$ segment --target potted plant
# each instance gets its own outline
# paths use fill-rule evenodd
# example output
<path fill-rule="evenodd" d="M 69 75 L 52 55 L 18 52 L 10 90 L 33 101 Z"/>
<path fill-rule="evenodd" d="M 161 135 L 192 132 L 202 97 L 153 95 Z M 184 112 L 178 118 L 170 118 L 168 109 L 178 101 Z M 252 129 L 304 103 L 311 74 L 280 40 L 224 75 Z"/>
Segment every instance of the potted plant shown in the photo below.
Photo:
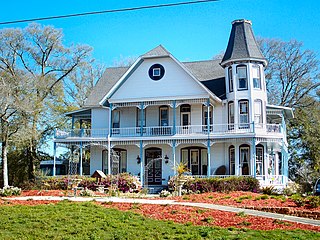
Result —
<path fill-rule="evenodd" d="M 181 196 L 181 192 L 183 184 L 187 181 L 187 176 L 183 175 L 188 172 L 189 172 L 189 170 L 186 163 L 180 162 L 175 168 L 177 174 L 175 178 L 175 184 L 176 188 L 178 191 L 178 196 Z"/>

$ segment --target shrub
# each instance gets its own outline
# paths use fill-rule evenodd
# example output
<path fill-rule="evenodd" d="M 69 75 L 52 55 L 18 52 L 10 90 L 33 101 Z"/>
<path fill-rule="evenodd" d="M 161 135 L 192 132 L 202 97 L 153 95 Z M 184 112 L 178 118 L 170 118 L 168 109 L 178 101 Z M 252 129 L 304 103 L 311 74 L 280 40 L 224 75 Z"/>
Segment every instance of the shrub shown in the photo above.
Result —
<path fill-rule="evenodd" d="M 299 195 L 295 194 L 297 195 L 293 195 L 291 198 L 298 207 L 304 206 L 305 204 L 306 203 L 304 198 Z"/>
<path fill-rule="evenodd" d="M 3 187 L 5 188 L 0 189 L 0 196 L 4 197 L 13 196 L 17 196 L 21 194 L 21 188 L 9 186 L 7 187 Z"/>
<path fill-rule="evenodd" d="M 122 173 L 117 175 L 109 175 L 101 182 L 97 183 L 95 178 L 81 177 L 77 175 L 77 181 L 63 177 L 65 178 L 49 177 L 42 180 L 41 188 L 49 190 L 66 190 L 74 185 L 78 185 L 80 187 L 86 188 L 93 191 L 97 191 L 98 187 L 109 188 L 113 186 L 118 190 L 123 193 L 130 192 L 139 192 L 141 189 L 141 184 L 137 177 L 129 175 L 128 173 Z M 24 184 L 24 188 L 30 189 L 34 188 L 38 189 L 40 188 L 38 185 L 30 182 Z"/>
<path fill-rule="evenodd" d="M 171 196 L 171 193 L 170 192 L 166 190 L 162 190 L 160 193 L 160 197 L 164 197 L 162 198 L 167 197 Z"/>
<path fill-rule="evenodd" d="M 189 191 L 202 193 L 207 192 L 219 192 L 242 191 L 249 191 L 256 192 L 259 188 L 259 181 L 252 177 L 247 177 L 241 176 L 237 177 L 217 178 L 207 178 L 203 179 L 198 178 L 196 179 L 190 178 L 183 186 L 183 188 Z M 168 185 L 170 190 L 174 189 L 174 179 L 169 179 Z"/>
<path fill-rule="evenodd" d="M 272 195 L 277 193 L 276 188 L 275 190 L 274 186 L 267 186 L 265 187 L 264 187 L 261 189 L 263 194 Z"/>
<path fill-rule="evenodd" d="M 320 206 L 320 197 L 318 196 L 312 196 L 308 198 L 308 203 L 311 208 L 316 208 Z"/>
<path fill-rule="evenodd" d="M 94 195 L 94 192 L 93 191 L 88 189 L 83 189 L 85 190 L 81 190 L 79 195 L 82 196 L 89 196 L 90 197 Z"/>

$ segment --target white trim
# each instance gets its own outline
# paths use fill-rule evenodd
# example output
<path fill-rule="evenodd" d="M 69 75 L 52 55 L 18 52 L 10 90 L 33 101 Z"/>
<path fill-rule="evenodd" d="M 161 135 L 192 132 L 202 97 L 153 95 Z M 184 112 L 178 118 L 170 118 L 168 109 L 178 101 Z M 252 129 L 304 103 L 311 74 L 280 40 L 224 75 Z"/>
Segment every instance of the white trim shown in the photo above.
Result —
<path fill-rule="evenodd" d="M 143 60 L 140 56 L 131 66 L 125 73 L 113 86 L 109 91 L 102 99 L 99 103 L 101 105 L 105 102 L 107 98 L 108 98 L 120 87 L 122 83 L 127 77 L 136 66 L 137 65 Z"/>
<path fill-rule="evenodd" d="M 139 63 L 148 58 L 149 57 L 145 57 L 141 56 L 136 60 L 126 72 L 116 83 L 102 99 L 99 103 L 101 105 L 116 92 L 121 85 L 136 67 Z M 214 99 L 216 101 L 221 103 L 223 101 L 215 95 L 210 91 L 198 80 L 194 77 L 191 73 L 183 64 L 170 54 L 167 56 L 165 56 L 170 58 L 182 68 L 199 86 L 208 93 L 210 97 Z M 165 98 L 160 98 L 166 100 L 170 100 L 170 99 L 174 100 L 177 98 L 174 96 L 173 96 Z M 138 101 L 136 100 L 138 99 L 132 100 L 134 99 L 129 99 L 129 101 Z M 190 97 L 195 98 L 195 96 L 188 96 L 190 99 Z M 128 101 L 128 100 L 123 99 L 120 101 Z M 209 97 L 207 96 L 202 96 L 205 97 Z"/>

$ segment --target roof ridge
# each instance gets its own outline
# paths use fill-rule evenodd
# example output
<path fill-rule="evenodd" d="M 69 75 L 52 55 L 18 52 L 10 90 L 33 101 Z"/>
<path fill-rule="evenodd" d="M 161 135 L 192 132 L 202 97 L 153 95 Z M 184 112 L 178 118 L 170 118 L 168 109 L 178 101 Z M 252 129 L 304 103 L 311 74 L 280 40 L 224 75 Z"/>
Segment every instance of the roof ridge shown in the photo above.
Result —
<path fill-rule="evenodd" d="M 208 62 L 221 61 L 221 59 L 213 59 L 209 60 L 201 60 L 191 61 L 181 62 L 184 63 L 191 63 L 200 62 L 198 63 L 203 62 Z"/>

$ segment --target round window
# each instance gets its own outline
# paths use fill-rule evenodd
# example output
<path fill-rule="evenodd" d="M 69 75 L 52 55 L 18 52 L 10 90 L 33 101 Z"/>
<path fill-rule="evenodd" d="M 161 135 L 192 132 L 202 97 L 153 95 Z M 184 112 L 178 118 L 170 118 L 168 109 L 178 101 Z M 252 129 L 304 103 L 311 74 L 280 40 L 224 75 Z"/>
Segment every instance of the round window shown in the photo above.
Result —
<path fill-rule="evenodd" d="M 149 76 L 152 80 L 157 81 L 161 79 L 164 75 L 165 74 L 165 70 L 163 66 L 160 64 L 156 64 L 152 65 L 149 69 Z"/>

